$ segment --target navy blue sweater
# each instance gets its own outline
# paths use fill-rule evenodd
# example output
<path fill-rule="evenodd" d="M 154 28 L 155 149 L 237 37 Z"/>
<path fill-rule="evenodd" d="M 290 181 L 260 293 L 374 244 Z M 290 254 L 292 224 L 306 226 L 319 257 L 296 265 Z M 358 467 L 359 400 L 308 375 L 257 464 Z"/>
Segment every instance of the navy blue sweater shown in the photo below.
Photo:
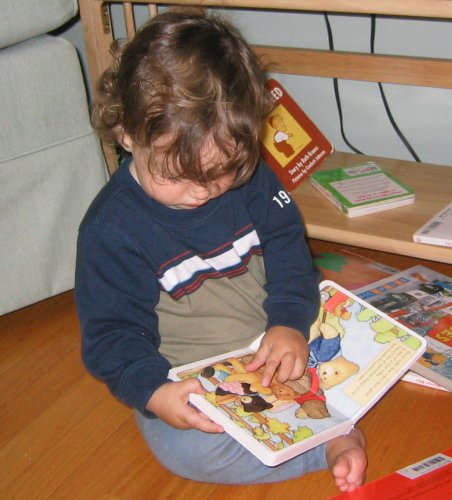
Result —
<path fill-rule="evenodd" d="M 130 162 L 125 161 L 94 201 L 81 224 L 78 245 L 76 277 L 76 299 L 82 334 L 82 356 L 87 369 L 96 377 L 105 382 L 113 394 L 122 401 L 148 415 L 145 406 L 155 390 L 167 380 L 168 369 L 174 365 L 246 346 L 266 328 L 276 325 L 283 325 L 298 329 L 306 335 L 318 312 L 318 272 L 313 266 L 305 239 L 304 228 L 297 209 L 272 172 L 261 161 L 251 181 L 194 210 L 178 210 L 167 207 L 149 198 L 128 171 Z M 263 258 L 262 273 L 258 268 Z"/>

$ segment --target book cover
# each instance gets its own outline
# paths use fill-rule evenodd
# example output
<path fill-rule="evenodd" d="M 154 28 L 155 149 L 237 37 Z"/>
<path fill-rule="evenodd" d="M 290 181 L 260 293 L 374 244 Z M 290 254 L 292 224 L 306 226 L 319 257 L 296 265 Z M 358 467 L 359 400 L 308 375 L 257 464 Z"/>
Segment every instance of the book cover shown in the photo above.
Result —
<path fill-rule="evenodd" d="M 418 230 L 413 234 L 413 241 L 419 243 L 429 244 L 450 247 L 452 248 L 452 202 L 443 209 Z"/>
<path fill-rule="evenodd" d="M 428 347 L 423 356 L 413 366 L 411 370 L 452 391 L 452 279 L 440 273 L 434 271 L 424 266 L 418 265 L 354 291 L 358 296 L 422 336 L 427 340 Z M 381 341 L 386 341 L 382 336 Z"/>
<path fill-rule="evenodd" d="M 343 493 L 330 498 L 330 500 L 398 500 L 403 499 L 430 500 L 435 499 L 439 500 L 452 498 L 452 447 L 397 471 L 362 486 L 350 493 Z"/>
<path fill-rule="evenodd" d="M 225 430 L 265 464 L 274 466 L 333 438 L 348 433 L 354 425 L 410 367 L 424 352 L 426 344 L 424 339 L 333 282 L 326 280 L 320 284 L 321 307 L 310 333 L 310 355 L 305 375 L 300 380 L 278 383 L 275 379 L 268 388 L 260 384 L 260 371 L 247 373 L 246 366 L 258 347 L 260 339 L 248 348 L 171 369 L 168 377 L 173 380 L 182 380 L 192 376 L 198 378 L 208 393 L 204 396 L 192 394 L 189 401 L 213 420 L 222 425 Z M 375 340 L 380 331 L 394 331 L 394 339 L 384 344 Z"/>
<path fill-rule="evenodd" d="M 316 172 L 311 175 L 310 180 L 313 186 L 338 208 L 348 216 L 353 217 L 390 209 L 413 203 L 415 199 L 415 194 L 413 189 L 407 186 L 392 175 L 373 162 L 368 162 L 360 165 Z"/>
<path fill-rule="evenodd" d="M 321 272 L 323 279 L 334 281 L 348 290 L 352 291 L 361 287 L 397 273 L 400 269 L 396 269 L 364 256 L 348 248 L 340 248 L 332 252 L 322 252 L 313 255 L 314 262 Z"/>
<path fill-rule="evenodd" d="M 333 152 L 333 146 L 317 127 L 285 90 L 281 84 L 272 79 L 267 82 L 267 89 L 271 96 L 274 103 L 274 107 L 265 120 L 261 137 L 262 153 L 263 158 L 276 174 L 285 188 L 290 192 L 294 189 L 322 162 Z"/>

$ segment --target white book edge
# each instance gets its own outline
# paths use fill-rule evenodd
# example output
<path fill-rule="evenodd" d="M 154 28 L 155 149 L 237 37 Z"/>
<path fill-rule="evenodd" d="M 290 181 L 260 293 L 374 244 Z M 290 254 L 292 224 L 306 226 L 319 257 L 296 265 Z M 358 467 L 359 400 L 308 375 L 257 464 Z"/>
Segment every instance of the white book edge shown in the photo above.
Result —
<path fill-rule="evenodd" d="M 452 247 L 452 202 L 437 213 L 422 226 L 413 234 L 413 241 L 419 243 L 435 245 L 447 247 Z"/>

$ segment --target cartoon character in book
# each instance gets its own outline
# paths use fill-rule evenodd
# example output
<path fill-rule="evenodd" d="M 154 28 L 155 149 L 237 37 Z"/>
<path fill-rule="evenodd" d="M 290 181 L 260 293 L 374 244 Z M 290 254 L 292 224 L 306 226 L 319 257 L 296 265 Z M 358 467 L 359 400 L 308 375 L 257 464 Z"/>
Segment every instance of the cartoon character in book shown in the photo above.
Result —
<path fill-rule="evenodd" d="M 248 396 L 242 396 L 240 399 L 240 403 L 244 411 L 250 413 L 258 412 L 258 413 L 268 409 L 270 409 L 274 406 L 262 397 L 258 395 L 250 395 Z"/>
<path fill-rule="evenodd" d="M 310 351 L 307 368 L 304 377 L 295 381 L 287 381 L 283 384 L 275 381 L 271 384 L 272 391 L 278 401 L 292 401 L 298 404 L 299 408 L 296 412 L 297 418 L 313 418 L 317 419 L 330 417 L 323 390 L 331 388 L 344 381 L 359 370 L 359 366 L 349 361 L 340 354 L 341 342 L 340 326 L 322 321 L 328 312 L 337 318 L 337 316 L 350 318 L 350 314 L 346 309 L 345 304 L 348 304 L 346 295 L 340 294 L 335 294 L 322 297 L 327 305 L 326 309 L 311 327 L 309 347 Z M 278 409 L 279 404 L 274 404 L 274 408 Z"/>
<path fill-rule="evenodd" d="M 330 294 L 328 291 L 322 291 L 321 298 L 322 305 L 319 316 L 310 329 L 310 334 L 309 347 L 310 351 L 308 361 L 307 368 L 317 368 L 323 362 L 329 361 L 335 357 L 340 351 L 341 347 L 341 335 L 344 331 L 338 322 L 338 318 L 350 319 L 351 313 L 347 310 L 348 298 L 340 292 Z"/>
<path fill-rule="evenodd" d="M 320 387 L 324 390 L 330 389 L 343 382 L 358 372 L 360 368 L 358 364 L 350 361 L 343 356 L 339 356 L 331 360 L 319 364 L 317 372 L 320 380 Z"/>
<path fill-rule="evenodd" d="M 273 136 L 274 146 L 277 151 L 285 155 L 287 159 L 292 156 L 295 152 L 292 146 L 287 142 L 293 134 L 287 132 L 287 127 L 282 116 L 277 114 L 270 116 L 268 122 L 272 128 L 276 131 Z"/>
<path fill-rule="evenodd" d="M 436 367 L 445 365 L 447 361 L 447 356 L 444 354 L 434 350 L 428 347 L 426 351 L 418 361 L 419 363 L 428 368 Z"/>
<path fill-rule="evenodd" d="M 226 361 L 205 367 L 201 370 L 200 375 L 205 378 L 215 377 L 215 379 L 223 381 L 228 375 L 232 373 L 233 367 L 231 363 L 226 360 Z"/>
<path fill-rule="evenodd" d="M 233 402 L 237 402 L 242 406 L 243 410 L 249 413 L 256 412 L 261 412 L 267 409 L 270 409 L 274 406 L 257 393 L 252 390 L 249 383 L 244 383 L 236 381 L 232 382 L 222 382 L 216 387 L 215 394 L 215 401 L 219 404 L 225 404 Z"/>
<path fill-rule="evenodd" d="M 373 311 L 369 309 L 364 309 L 357 314 L 357 320 L 364 322 L 368 322 L 371 329 L 375 332 L 374 341 L 381 344 L 386 344 L 391 342 L 397 340 L 416 350 L 420 347 L 420 340 L 407 333 L 407 332 L 386 319 L 381 317 Z"/>
<path fill-rule="evenodd" d="M 226 361 L 205 367 L 201 370 L 200 375 L 211 380 L 216 385 L 215 394 L 215 401 L 219 404 L 225 404 L 233 402 L 238 402 L 246 412 L 260 412 L 272 408 L 273 405 L 267 401 L 261 396 L 271 394 L 271 389 L 267 387 L 262 386 L 259 373 L 257 372 L 247 372 L 245 364 L 242 360 L 235 358 L 230 358 Z"/>
<path fill-rule="evenodd" d="M 225 377 L 224 382 L 237 382 L 249 384 L 251 392 L 263 395 L 267 395 L 271 394 L 271 389 L 262 385 L 259 372 L 248 372 L 244 363 L 240 360 L 236 358 L 230 358 L 228 361 L 232 367 L 232 371 Z"/>
<path fill-rule="evenodd" d="M 322 291 L 320 296 L 323 313 L 323 322 L 325 321 L 327 312 L 340 319 L 347 320 L 351 318 L 352 312 L 348 309 L 355 301 L 343 293 L 331 287 L 326 287 Z"/>
<path fill-rule="evenodd" d="M 319 386 L 319 379 L 315 369 L 308 369 L 305 373 L 303 377 L 295 381 L 288 380 L 284 383 L 274 382 L 270 385 L 277 402 L 273 404 L 276 410 L 281 406 L 278 403 L 289 401 L 300 405 L 294 414 L 299 418 L 309 418 L 318 419 L 325 418 L 330 416 L 326 403 L 326 398 L 322 390 Z"/>
<path fill-rule="evenodd" d="M 321 309 L 318 318 L 311 327 L 309 344 L 310 352 L 307 365 L 309 370 L 315 368 L 321 390 L 327 390 L 343 382 L 359 371 L 359 365 L 348 360 L 341 354 L 341 337 L 345 334 L 339 320 L 349 320 L 352 314 L 349 308 L 355 301 L 340 291 L 326 287 L 321 294 Z"/>
<path fill-rule="evenodd" d="M 329 389 L 341 383 L 359 371 L 359 366 L 348 360 L 340 354 L 341 346 L 340 342 L 341 338 L 337 329 L 332 324 L 320 324 L 319 328 L 321 335 L 315 338 L 309 344 L 310 352 L 307 365 L 307 371 L 312 374 L 313 380 L 316 376 L 318 380 L 318 387 L 323 390 Z"/>

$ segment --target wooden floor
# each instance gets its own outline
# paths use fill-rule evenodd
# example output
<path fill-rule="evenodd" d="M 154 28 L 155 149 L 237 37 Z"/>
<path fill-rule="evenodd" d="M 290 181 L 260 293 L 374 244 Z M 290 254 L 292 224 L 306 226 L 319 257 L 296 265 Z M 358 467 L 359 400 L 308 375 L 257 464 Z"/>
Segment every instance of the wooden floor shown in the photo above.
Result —
<path fill-rule="evenodd" d="M 321 472 L 281 484 L 237 487 L 195 483 L 173 476 L 156 462 L 139 435 L 131 411 L 113 399 L 105 388 L 86 373 L 80 361 L 79 333 L 72 291 L 0 317 L 0 465 L 0 500 L 62 499 L 104 500 L 141 499 L 295 499 L 322 500 L 338 493 L 328 472 Z M 368 480 L 373 479 L 426 457 L 452 445 L 452 428 L 450 424 L 452 394 L 399 382 L 390 392 L 360 423 L 367 436 L 369 459 Z M 440 266 L 440 270 L 451 273 L 451 266 Z M 405 267 L 412 264 L 409 259 L 402 262 Z"/>

